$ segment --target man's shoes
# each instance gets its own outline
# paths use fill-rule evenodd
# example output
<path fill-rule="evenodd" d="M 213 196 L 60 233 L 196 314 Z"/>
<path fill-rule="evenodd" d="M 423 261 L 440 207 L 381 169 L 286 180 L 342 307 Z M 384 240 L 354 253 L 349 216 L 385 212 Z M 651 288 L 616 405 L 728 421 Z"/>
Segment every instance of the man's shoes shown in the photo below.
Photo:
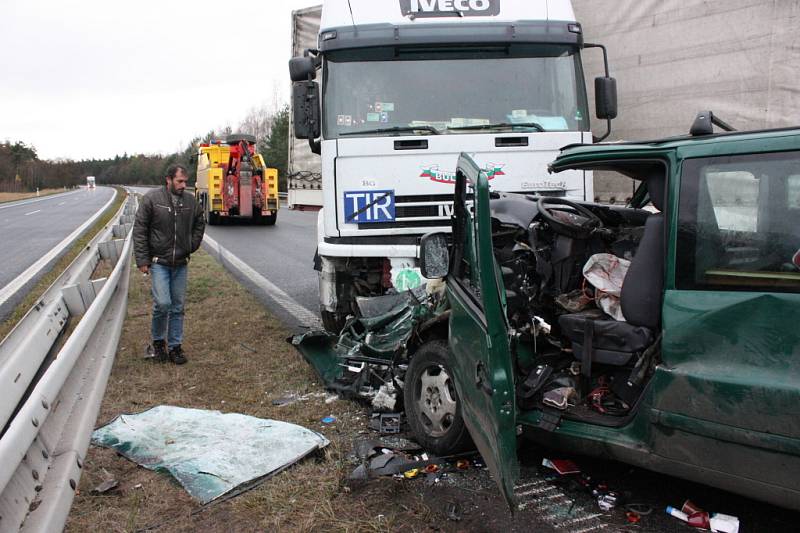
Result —
<path fill-rule="evenodd" d="M 164 340 L 154 340 L 153 343 L 153 357 L 156 362 L 163 363 L 167 362 L 168 356 L 166 344 Z"/>
<path fill-rule="evenodd" d="M 186 363 L 187 359 L 183 353 L 181 345 L 176 345 L 169 349 L 168 357 L 171 362 L 177 365 L 181 365 Z"/>

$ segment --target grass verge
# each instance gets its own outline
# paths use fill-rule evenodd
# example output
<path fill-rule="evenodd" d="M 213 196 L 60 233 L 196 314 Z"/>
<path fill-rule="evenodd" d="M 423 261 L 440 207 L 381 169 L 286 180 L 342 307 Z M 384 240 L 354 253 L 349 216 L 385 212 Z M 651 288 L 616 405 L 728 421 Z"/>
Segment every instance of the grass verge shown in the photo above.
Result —
<path fill-rule="evenodd" d="M 90 447 L 79 487 L 67 525 L 67 531 L 331 531 L 366 531 L 425 530 L 431 522 L 431 512 L 413 484 L 382 478 L 361 487 L 350 487 L 344 482 L 354 467 L 349 458 L 353 440 L 366 431 L 366 409 L 350 401 L 337 401 L 326 405 L 323 394 L 284 407 L 272 405 L 272 401 L 289 393 L 323 392 L 313 371 L 284 339 L 290 334 L 272 315 L 203 250 L 194 255 L 189 270 L 184 348 L 190 361 L 185 365 L 158 364 L 143 358 L 149 337 L 151 299 L 149 281 L 132 268 L 127 315 L 117 356 L 97 422 L 100 426 L 122 413 L 139 412 L 160 404 L 234 412 L 291 422 L 322 432 L 332 443 L 316 456 L 308 458 L 239 497 L 202 508 L 168 475 L 144 470 L 108 449 Z M 105 495 L 91 495 L 91 489 L 109 478 L 119 481 L 119 488 Z M 328 415 L 336 416 L 337 423 L 323 427 L 320 419 Z"/>
<path fill-rule="evenodd" d="M 37 196 L 36 192 L 15 193 L 9 192 L 0 192 L 0 203 L 11 202 L 31 198 L 51 195 L 66 192 L 66 189 L 58 188 L 52 189 L 42 189 Z"/>
<path fill-rule="evenodd" d="M 42 295 L 88 244 L 115 215 L 127 197 L 126 191 L 120 187 L 115 187 L 118 193 L 113 202 L 103 214 L 61 257 L 51 268 L 28 292 L 24 299 L 19 303 L 5 320 L 0 325 L 0 339 L 3 339 L 36 303 Z"/>

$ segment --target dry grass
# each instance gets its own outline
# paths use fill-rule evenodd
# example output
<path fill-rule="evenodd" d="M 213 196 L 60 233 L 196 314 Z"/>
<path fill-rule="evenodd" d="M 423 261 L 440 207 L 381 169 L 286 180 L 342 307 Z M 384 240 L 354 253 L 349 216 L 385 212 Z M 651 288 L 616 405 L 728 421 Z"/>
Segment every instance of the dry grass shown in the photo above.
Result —
<path fill-rule="evenodd" d="M 17 193 L 13 192 L 0 192 L 0 203 L 9 202 L 35 197 L 38 195 L 34 192 L 21 192 Z M 65 192 L 65 189 L 61 188 L 55 188 L 51 189 L 44 189 L 39 191 L 39 196 L 45 196 Z"/>
<path fill-rule="evenodd" d="M 366 411 L 358 405 L 344 400 L 326 404 L 323 395 L 282 407 L 274 406 L 271 401 L 290 393 L 323 392 L 311 369 L 285 340 L 290 333 L 205 252 L 196 253 L 190 266 L 184 347 L 190 362 L 185 366 L 163 365 L 143 359 L 149 335 L 150 309 L 149 281 L 133 269 L 128 310 L 117 357 L 97 424 L 101 425 L 121 413 L 138 412 L 160 404 L 220 410 L 288 421 L 322 432 L 331 440 L 330 447 L 266 481 L 263 485 L 238 497 L 202 508 L 165 474 L 147 471 L 105 449 L 91 448 L 67 526 L 67 531 L 133 531 L 150 528 L 160 531 L 357 531 L 424 530 L 431 521 L 431 513 L 412 484 L 387 479 L 374 481 L 359 488 L 351 488 L 344 482 L 353 467 L 348 457 L 353 439 L 365 431 Z M 119 481 L 120 487 L 107 495 L 92 495 L 89 490 L 110 477 Z M 319 419 L 330 414 L 338 418 L 335 424 L 323 427 Z"/>

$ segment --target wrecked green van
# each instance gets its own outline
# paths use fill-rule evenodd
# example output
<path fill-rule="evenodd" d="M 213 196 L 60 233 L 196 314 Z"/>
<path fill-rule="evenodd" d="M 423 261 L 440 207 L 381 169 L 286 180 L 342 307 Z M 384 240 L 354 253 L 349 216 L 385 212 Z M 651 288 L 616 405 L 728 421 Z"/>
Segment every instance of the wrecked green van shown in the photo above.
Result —
<path fill-rule="evenodd" d="M 509 504 L 513 506 L 520 436 L 566 451 L 609 458 L 696 481 L 789 508 L 800 509 L 800 203 L 800 129 L 710 133 L 710 115 L 699 116 L 709 127 L 695 127 L 693 135 L 653 142 L 566 146 L 549 168 L 554 174 L 565 170 L 612 171 L 642 182 L 628 207 L 574 202 L 567 199 L 491 192 L 486 174 L 465 153 L 459 158 L 451 239 L 443 234 L 427 234 L 420 243 L 423 275 L 446 278 L 448 338 L 424 341 L 411 356 L 404 378 L 405 413 L 419 441 L 440 453 L 463 446 L 469 436 L 477 446 Z M 583 276 L 590 261 L 607 281 L 624 277 L 620 291 L 594 289 Z"/>

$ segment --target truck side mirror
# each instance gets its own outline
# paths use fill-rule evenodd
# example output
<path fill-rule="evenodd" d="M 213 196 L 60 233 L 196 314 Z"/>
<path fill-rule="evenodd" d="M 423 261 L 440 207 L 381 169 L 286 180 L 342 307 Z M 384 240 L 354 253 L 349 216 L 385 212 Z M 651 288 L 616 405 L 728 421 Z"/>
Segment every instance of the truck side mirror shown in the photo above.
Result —
<path fill-rule="evenodd" d="M 313 140 L 318 138 L 321 132 L 320 123 L 319 87 L 317 83 L 312 81 L 304 81 L 302 82 L 294 82 L 292 90 L 292 100 L 294 132 L 296 138 Z"/>
<path fill-rule="evenodd" d="M 604 69 L 605 76 L 595 78 L 595 107 L 596 117 L 607 120 L 607 129 L 605 134 L 599 137 L 593 136 L 594 142 L 600 142 L 609 136 L 611 132 L 611 120 L 617 117 L 617 97 L 616 80 L 610 76 L 609 71 L 607 50 L 604 45 L 598 44 L 585 43 L 583 48 L 597 48 L 601 49 L 603 55 Z"/>
<path fill-rule="evenodd" d="M 443 278 L 449 273 L 449 254 L 446 234 L 441 233 L 430 233 L 423 236 L 420 241 L 420 271 L 425 278 L 432 279 Z"/>
<path fill-rule="evenodd" d="M 599 119 L 611 120 L 617 117 L 617 91 L 615 78 L 607 77 L 599 77 L 595 78 L 595 102 L 596 114 Z"/>
<path fill-rule="evenodd" d="M 297 82 L 316 79 L 316 69 L 313 57 L 306 56 L 290 58 L 289 65 L 290 77 L 292 82 Z"/>

